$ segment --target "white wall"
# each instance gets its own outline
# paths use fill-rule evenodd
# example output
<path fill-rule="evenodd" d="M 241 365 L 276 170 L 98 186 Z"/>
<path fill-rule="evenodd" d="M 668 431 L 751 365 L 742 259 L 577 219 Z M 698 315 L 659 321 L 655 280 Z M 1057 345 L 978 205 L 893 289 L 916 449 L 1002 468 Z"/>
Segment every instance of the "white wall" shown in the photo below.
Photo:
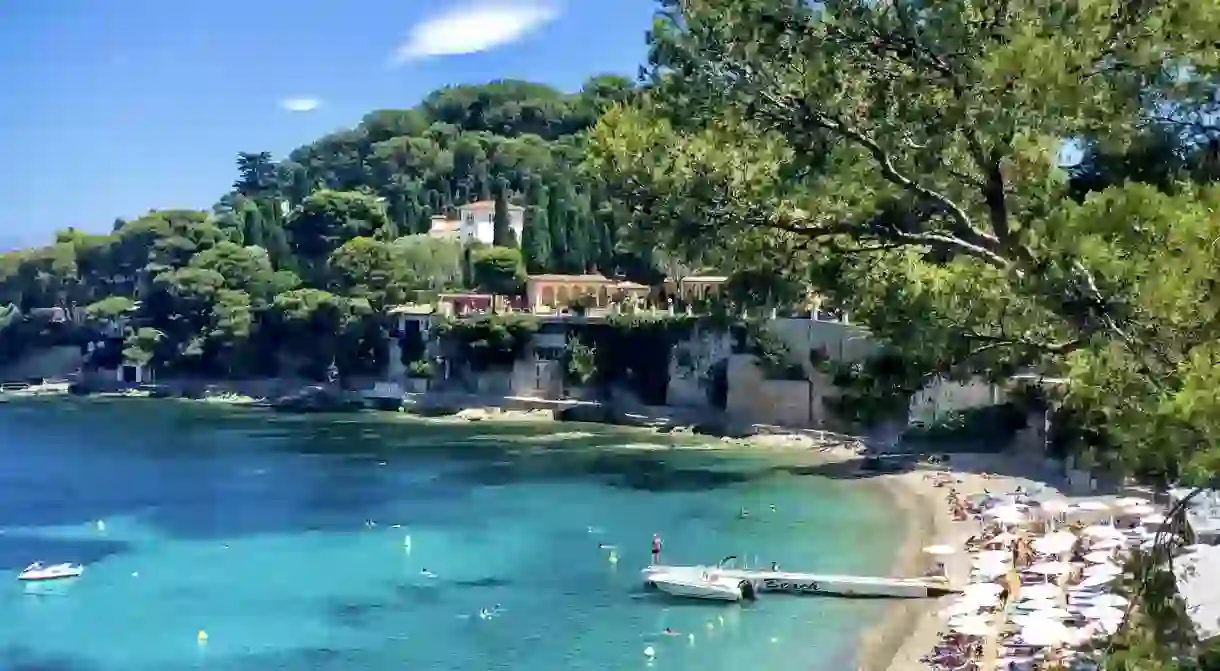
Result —
<path fill-rule="evenodd" d="M 494 237 L 494 206 L 482 206 L 476 207 L 467 206 L 459 208 L 459 216 L 461 223 L 459 238 L 463 245 L 473 240 L 489 245 L 493 243 Z M 524 211 L 520 209 L 510 208 L 509 213 L 509 226 L 513 231 L 519 245 L 523 232 L 523 219 Z"/>

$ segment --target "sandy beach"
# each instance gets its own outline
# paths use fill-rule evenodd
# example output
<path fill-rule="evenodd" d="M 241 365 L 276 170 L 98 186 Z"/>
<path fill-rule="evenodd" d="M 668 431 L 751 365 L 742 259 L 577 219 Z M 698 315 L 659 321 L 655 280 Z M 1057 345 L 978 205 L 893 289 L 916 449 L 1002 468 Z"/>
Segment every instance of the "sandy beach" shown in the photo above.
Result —
<path fill-rule="evenodd" d="M 926 546 L 938 544 L 960 547 L 969 536 L 978 531 L 978 523 L 973 521 L 954 521 L 947 503 L 948 487 L 938 487 L 930 476 L 935 473 L 948 474 L 960 495 L 969 496 L 987 491 L 998 492 L 1034 486 L 1056 491 L 1051 484 L 1032 478 L 1001 474 L 1022 473 L 1021 465 L 1003 455 L 989 454 L 953 454 L 954 468 L 922 467 L 914 471 L 871 478 L 868 482 L 880 485 L 891 498 L 896 509 L 909 520 L 906 534 L 891 572 L 895 576 L 918 576 L 931 566 L 932 559 L 921 551 Z M 923 671 L 930 667 L 921 660 L 934 646 L 945 623 L 938 613 L 950 597 L 940 599 L 894 601 L 879 623 L 864 633 L 859 644 L 857 662 L 859 671 Z M 944 559 L 951 584 L 964 584 L 970 569 L 968 556 L 959 552 Z"/>

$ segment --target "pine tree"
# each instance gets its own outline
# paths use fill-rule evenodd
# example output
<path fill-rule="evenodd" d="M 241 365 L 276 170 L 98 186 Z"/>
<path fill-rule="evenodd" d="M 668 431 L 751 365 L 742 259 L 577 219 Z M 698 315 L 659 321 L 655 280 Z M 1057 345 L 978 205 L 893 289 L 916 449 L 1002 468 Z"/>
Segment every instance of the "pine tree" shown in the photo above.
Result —
<path fill-rule="evenodd" d="M 493 224 L 493 246 L 513 246 L 508 206 L 508 181 L 501 177 L 497 179 L 494 205 Z"/>
<path fill-rule="evenodd" d="M 527 270 L 531 273 L 544 273 L 552 269 L 551 234 L 547 214 L 547 196 L 546 187 L 538 180 L 532 180 L 528 194 L 528 205 L 525 211 L 521 247 Z"/>

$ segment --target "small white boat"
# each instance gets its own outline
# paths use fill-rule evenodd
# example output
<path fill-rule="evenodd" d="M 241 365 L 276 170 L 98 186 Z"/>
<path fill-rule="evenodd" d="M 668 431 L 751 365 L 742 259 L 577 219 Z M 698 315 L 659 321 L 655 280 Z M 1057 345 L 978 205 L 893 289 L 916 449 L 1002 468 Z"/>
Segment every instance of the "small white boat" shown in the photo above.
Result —
<path fill-rule="evenodd" d="M 649 577 L 650 584 L 660 590 L 674 596 L 725 601 L 739 601 L 743 599 L 753 599 L 755 594 L 753 587 L 749 581 L 720 575 L 714 572 L 654 572 Z"/>
<path fill-rule="evenodd" d="M 50 565 L 45 565 L 41 562 L 37 562 L 24 569 L 18 576 L 18 580 L 29 582 L 58 580 L 79 577 L 83 572 L 83 566 L 77 564 L 65 563 Z"/>

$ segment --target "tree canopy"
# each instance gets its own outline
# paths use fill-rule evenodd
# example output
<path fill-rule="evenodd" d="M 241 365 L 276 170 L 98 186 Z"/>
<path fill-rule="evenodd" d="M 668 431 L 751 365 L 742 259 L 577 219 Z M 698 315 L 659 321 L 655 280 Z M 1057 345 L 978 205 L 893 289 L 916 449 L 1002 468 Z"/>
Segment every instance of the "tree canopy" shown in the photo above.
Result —
<path fill-rule="evenodd" d="M 512 247 L 527 242 L 534 272 L 626 269 L 630 273 L 647 272 L 647 265 L 617 243 L 615 235 L 623 209 L 579 170 L 585 134 L 607 107 L 634 99 L 638 92 L 634 82 L 614 75 L 591 78 L 579 92 L 567 94 L 543 85 L 510 80 L 440 89 L 412 108 L 371 111 L 353 128 L 329 134 L 276 160 L 268 151 L 238 152 L 233 186 L 209 211 L 165 210 L 105 223 L 106 235 L 64 229 L 45 247 L 0 254 L 0 306 L 10 305 L 2 335 L 6 357 L 19 355 L 24 347 L 47 342 L 42 327 L 27 326 L 30 310 L 53 307 L 83 311 L 82 320 L 95 327 L 123 323 L 129 331 L 122 348 L 131 359 L 182 373 L 240 375 L 309 368 L 300 362 L 337 358 L 341 366 L 377 368 L 386 358 L 371 347 L 382 309 L 424 293 L 475 287 L 468 254 L 457 241 L 427 236 L 434 217 L 455 217 L 459 206 L 475 200 L 496 200 L 496 243 Z M 495 251 L 479 267 L 484 284 L 506 294 L 520 287 L 519 262 L 502 276 L 488 270 L 508 252 Z M 287 330 L 306 323 L 334 328 L 333 338 L 287 337 Z M 521 241 L 510 227 L 509 207 L 527 204 L 532 206 Z M 274 356 L 284 342 L 293 355 Z M 316 322 L 299 315 L 317 311 Z"/>
<path fill-rule="evenodd" d="M 1218 376 L 1217 239 L 1214 118 L 1220 6 L 1183 0 L 994 3 L 839 0 L 807 4 L 775 0 L 664 0 L 651 34 L 646 94 L 605 114 L 592 134 L 586 164 L 632 212 L 622 236 L 675 253 L 682 260 L 744 273 L 782 263 L 783 276 L 801 277 L 886 344 L 880 356 L 839 376 L 839 381 L 873 386 L 874 395 L 905 396 L 937 376 L 1004 378 L 1021 371 L 1068 379 L 1058 403 L 1079 411 L 1108 436 L 1101 463 L 1164 480 L 1212 481 L 1220 450 Z M 1168 668 L 1181 649 L 1164 649 L 1135 669 Z"/>

